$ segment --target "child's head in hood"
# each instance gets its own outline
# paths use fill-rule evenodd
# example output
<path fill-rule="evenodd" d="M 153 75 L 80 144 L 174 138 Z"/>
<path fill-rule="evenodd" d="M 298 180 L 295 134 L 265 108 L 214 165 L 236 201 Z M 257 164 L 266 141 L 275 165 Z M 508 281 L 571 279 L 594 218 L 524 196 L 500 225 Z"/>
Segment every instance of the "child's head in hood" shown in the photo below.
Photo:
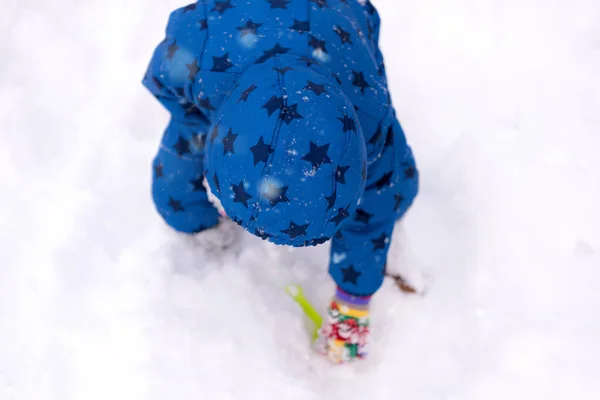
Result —
<path fill-rule="evenodd" d="M 211 190 L 219 199 L 228 216 L 253 234 L 276 243 L 297 246 L 315 245 L 327 241 L 354 212 L 365 188 L 366 168 L 366 152 L 365 143 L 354 108 L 336 81 L 327 70 L 310 60 L 288 55 L 279 55 L 257 62 L 238 78 L 235 87 L 223 101 L 207 138 L 205 166 Z"/>

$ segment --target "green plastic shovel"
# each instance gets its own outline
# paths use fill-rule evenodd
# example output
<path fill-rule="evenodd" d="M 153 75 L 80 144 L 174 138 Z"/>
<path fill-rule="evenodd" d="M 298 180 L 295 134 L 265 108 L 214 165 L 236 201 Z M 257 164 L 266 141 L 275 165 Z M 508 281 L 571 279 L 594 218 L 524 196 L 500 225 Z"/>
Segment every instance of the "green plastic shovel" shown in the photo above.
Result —
<path fill-rule="evenodd" d="M 299 305 L 305 314 L 314 324 L 314 329 L 312 335 L 313 340 L 317 338 L 319 330 L 323 322 L 323 318 L 322 317 L 304 296 L 302 287 L 299 285 L 287 285 L 285 288 L 286 293 Z"/>

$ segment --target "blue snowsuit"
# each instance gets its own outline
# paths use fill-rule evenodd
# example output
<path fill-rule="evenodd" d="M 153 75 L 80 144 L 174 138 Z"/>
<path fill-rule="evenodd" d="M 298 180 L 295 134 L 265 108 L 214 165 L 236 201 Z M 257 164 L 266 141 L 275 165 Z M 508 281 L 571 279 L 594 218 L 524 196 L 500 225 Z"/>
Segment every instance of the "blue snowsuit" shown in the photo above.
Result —
<path fill-rule="evenodd" d="M 169 225 L 178 231 L 194 234 L 218 224 L 218 212 L 209 201 L 203 183 L 205 179 L 229 216 L 250 233 L 280 245 L 305 246 L 323 244 L 331 239 L 330 274 L 342 290 L 355 295 L 371 295 L 382 285 L 394 223 L 407 211 L 418 191 L 418 175 L 413 156 L 391 103 L 382 55 L 378 47 L 380 17 L 370 2 L 362 0 L 204 0 L 176 10 L 171 14 L 164 41 L 156 48 L 143 82 L 172 115 L 153 164 L 153 198 L 158 211 Z"/>

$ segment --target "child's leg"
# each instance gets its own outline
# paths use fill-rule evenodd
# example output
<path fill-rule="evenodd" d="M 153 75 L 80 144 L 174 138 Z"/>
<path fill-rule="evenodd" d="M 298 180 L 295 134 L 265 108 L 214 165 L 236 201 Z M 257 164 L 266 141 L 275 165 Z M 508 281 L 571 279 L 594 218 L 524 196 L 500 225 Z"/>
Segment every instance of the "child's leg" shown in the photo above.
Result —
<path fill-rule="evenodd" d="M 203 162 L 205 142 L 211 123 L 207 113 L 200 109 L 196 99 L 191 96 L 191 88 L 197 78 L 194 74 L 176 74 L 172 72 L 179 62 L 174 56 L 173 51 L 177 52 L 180 47 L 174 44 L 201 42 L 205 33 L 198 32 L 194 35 L 184 30 L 183 34 L 177 29 L 178 24 L 170 22 L 167 31 L 167 37 L 156 47 L 143 80 L 144 85 L 171 114 L 171 120 L 165 131 L 157 154 L 153 163 L 152 195 L 157 209 L 160 214 L 170 226 L 179 231 L 187 233 L 196 233 L 216 225 L 218 221 L 218 212 L 208 200 L 207 192 L 203 185 L 204 173 Z M 172 14 L 172 21 L 182 17 L 184 10 L 178 10 Z M 184 18 L 195 18 L 191 14 Z M 179 41 L 178 34 L 184 35 Z"/>

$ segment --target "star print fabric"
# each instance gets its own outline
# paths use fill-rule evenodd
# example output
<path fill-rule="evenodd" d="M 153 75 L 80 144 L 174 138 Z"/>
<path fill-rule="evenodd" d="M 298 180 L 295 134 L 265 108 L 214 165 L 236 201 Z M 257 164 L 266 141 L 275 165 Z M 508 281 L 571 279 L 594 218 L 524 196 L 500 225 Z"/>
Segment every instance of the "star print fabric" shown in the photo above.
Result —
<path fill-rule="evenodd" d="M 225 98 L 215 116 L 214 133 L 206 143 L 205 166 L 210 177 L 211 189 L 220 199 L 226 213 L 247 230 L 277 244 L 299 246 L 315 245 L 328 241 L 338 230 L 344 220 L 354 213 L 367 183 L 362 177 L 362 169 L 367 163 L 366 145 L 361 132 L 355 128 L 344 130 L 344 120 L 357 120 L 353 106 L 337 83 L 317 64 L 306 67 L 306 61 L 296 55 L 280 54 L 249 67 L 236 81 L 236 87 Z M 337 192 L 337 199 L 327 199 Z"/>
<path fill-rule="evenodd" d="M 346 0 L 259 0 L 250 2 L 205 0 L 176 10 L 170 16 L 165 39 L 156 48 L 143 82 L 172 115 L 153 163 L 153 199 L 160 214 L 173 229 L 189 233 L 200 232 L 218 223 L 218 213 L 209 202 L 203 181 L 219 199 L 230 217 L 252 234 L 280 245 L 305 246 L 318 245 L 332 240 L 330 273 L 341 289 L 355 296 L 372 295 L 382 283 L 389 245 L 395 221 L 404 215 L 418 192 L 418 174 L 412 153 L 391 103 L 382 56 L 378 47 L 379 15 L 368 1 Z"/>

